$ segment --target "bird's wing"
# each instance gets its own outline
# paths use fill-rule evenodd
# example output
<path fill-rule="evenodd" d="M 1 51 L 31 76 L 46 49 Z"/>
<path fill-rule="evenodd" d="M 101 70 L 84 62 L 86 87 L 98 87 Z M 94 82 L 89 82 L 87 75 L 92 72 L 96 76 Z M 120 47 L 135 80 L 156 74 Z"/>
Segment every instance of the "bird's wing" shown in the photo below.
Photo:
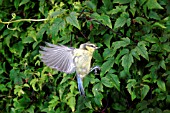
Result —
<path fill-rule="evenodd" d="M 73 60 L 74 59 L 73 52 L 74 48 L 70 48 L 62 45 L 55 45 L 48 43 L 45 44 L 49 47 L 44 47 L 40 46 L 40 48 L 43 50 L 39 51 L 42 56 L 41 57 L 42 62 L 43 62 L 48 66 L 54 69 L 58 69 L 56 70 L 67 73 L 74 73 L 75 71 L 75 64 Z"/>

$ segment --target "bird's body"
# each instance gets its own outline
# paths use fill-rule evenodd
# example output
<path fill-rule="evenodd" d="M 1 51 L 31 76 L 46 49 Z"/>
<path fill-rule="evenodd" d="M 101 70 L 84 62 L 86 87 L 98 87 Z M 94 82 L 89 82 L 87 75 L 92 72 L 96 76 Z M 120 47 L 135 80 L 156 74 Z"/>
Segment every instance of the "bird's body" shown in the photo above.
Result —
<path fill-rule="evenodd" d="M 92 57 L 93 53 L 97 48 L 94 44 L 88 43 L 81 44 L 79 49 L 71 48 L 66 46 L 60 45 L 55 45 L 48 43 L 45 44 L 49 47 L 41 47 L 42 51 L 39 52 L 42 54 L 41 60 L 46 64 L 46 65 L 50 67 L 58 70 L 59 71 L 67 73 L 72 73 L 76 72 L 77 76 L 78 88 L 81 95 L 85 95 L 84 89 L 83 86 L 83 82 L 82 82 L 84 77 L 90 72 L 91 62 Z"/>

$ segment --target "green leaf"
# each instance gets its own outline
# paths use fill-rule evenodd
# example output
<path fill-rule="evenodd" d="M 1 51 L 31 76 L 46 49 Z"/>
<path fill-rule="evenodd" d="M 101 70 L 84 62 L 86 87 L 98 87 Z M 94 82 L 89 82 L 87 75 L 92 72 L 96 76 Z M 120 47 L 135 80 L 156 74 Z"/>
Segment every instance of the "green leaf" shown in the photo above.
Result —
<path fill-rule="evenodd" d="M 8 90 L 4 84 L 0 84 L 0 90 L 1 92 L 8 91 Z"/>
<path fill-rule="evenodd" d="M 150 89 L 151 88 L 147 85 L 143 85 L 142 89 L 141 90 L 141 100 L 143 100 L 145 98 L 148 93 Z"/>
<path fill-rule="evenodd" d="M 139 55 L 140 55 L 144 58 L 149 61 L 149 56 L 148 55 L 147 48 L 144 46 L 146 46 L 144 42 L 139 42 L 135 49 L 138 54 Z"/>
<path fill-rule="evenodd" d="M 124 12 L 119 16 L 121 17 L 117 18 L 114 26 L 114 29 L 121 27 L 122 27 L 126 24 L 128 19 L 129 19 L 129 14 L 125 12 Z"/>
<path fill-rule="evenodd" d="M 73 96 L 69 98 L 67 103 L 71 109 L 73 113 L 75 111 L 75 107 L 76 103 L 75 96 Z"/>
<path fill-rule="evenodd" d="M 160 65 L 165 71 L 166 69 L 165 61 L 163 60 L 160 61 Z"/>
<path fill-rule="evenodd" d="M 156 1 L 158 0 L 147 0 L 146 6 L 147 4 L 148 9 L 165 9 Z"/>
<path fill-rule="evenodd" d="M 157 84 L 159 88 L 160 89 L 165 92 L 166 91 L 166 87 L 165 82 L 161 81 L 163 80 L 158 79 L 157 82 Z"/>
<path fill-rule="evenodd" d="M 77 13 L 75 12 L 71 12 L 67 18 L 66 16 L 66 19 L 67 23 L 68 23 L 74 26 L 80 30 L 80 26 L 77 19 Z"/>
<path fill-rule="evenodd" d="M 21 41 L 19 41 L 19 42 L 14 44 L 10 49 L 11 52 L 19 56 L 21 56 L 21 55 L 23 51 L 24 47 Z"/>
<path fill-rule="evenodd" d="M 124 55 L 121 60 L 122 60 L 122 65 L 124 68 L 125 72 L 129 73 L 129 70 L 133 62 L 134 62 L 133 57 L 131 53 L 127 53 L 129 54 Z"/>
<path fill-rule="evenodd" d="M 13 69 L 10 71 L 10 75 L 9 75 L 11 80 L 14 81 L 14 84 L 22 84 L 23 83 L 21 74 L 19 69 Z"/>
<path fill-rule="evenodd" d="M 108 75 L 110 78 L 111 82 L 115 88 L 119 91 L 120 91 L 120 81 L 117 75 L 113 74 L 108 74 Z"/>
<path fill-rule="evenodd" d="M 105 61 L 101 67 L 101 74 L 99 75 L 103 76 L 106 72 L 108 72 L 113 65 L 114 63 L 114 58 L 109 58 L 106 62 Z"/>
<path fill-rule="evenodd" d="M 128 7 L 129 6 L 115 6 L 117 7 L 113 9 L 106 13 L 111 14 L 113 14 L 111 15 L 116 14 L 120 12 L 125 12 Z"/>
<path fill-rule="evenodd" d="M 99 18 L 102 20 L 103 24 L 109 27 L 110 28 L 112 28 L 112 23 L 109 16 L 105 15 L 103 15 Z"/>
<path fill-rule="evenodd" d="M 114 49 L 110 48 L 111 49 L 107 48 L 105 49 L 104 50 L 103 54 L 104 60 L 105 60 L 110 57 L 114 57 L 113 56 L 116 52 Z"/>
<path fill-rule="evenodd" d="M 93 88 L 92 87 L 92 91 L 94 95 L 95 96 L 99 94 L 99 91 L 103 92 L 103 86 L 101 82 L 96 84 L 95 84 Z"/>
<path fill-rule="evenodd" d="M 141 38 L 145 38 L 143 39 L 151 43 L 158 43 L 159 41 L 159 39 L 157 37 L 153 36 L 152 35 L 151 33 L 150 35 L 146 35 Z"/>
<path fill-rule="evenodd" d="M 130 0 L 114 0 L 113 3 L 124 4 L 130 3 L 132 1 Z"/>
<path fill-rule="evenodd" d="M 119 54 L 117 56 L 115 60 L 115 63 L 119 65 L 120 61 L 120 57 L 121 57 L 126 54 L 130 52 L 129 51 L 128 49 L 125 49 L 121 50 Z"/>
<path fill-rule="evenodd" d="M 136 95 L 134 90 L 136 86 L 137 83 L 135 79 L 130 79 L 129 78 L 128 83 L 126 87 L 131 96 L 132 102 L 136 97 Z"/>
<path fill-rule="evenodd" d="M 59 97 L 57 96 L 53 96 L 53 98 L 50 102 L 49 100 L 49 107 L 48 105 L 49 110 L 51 110 L 55 108 L 59 102 Z"/>
<path fill-rule="evenodd" d="M 140 58 L 135 49 L 132 49 L 130 53 L 132 54 L 132 57 L 133 55 L 136 59 L 140 60 Z"/>
<path fill-rule="evenodd" d="M 168 42 L 166 43 L 165 43 L 161 45 L 163 50 L 168 51 L 166 52 L 170 52 L 170 48 L 169 50 L 170 46 L 170 43 Z"/>
<path fill-rule="evenodd" d="M 168 28 L 164 25 L 158 22 L 156 22 L 151 26 L 154 27 L 159 27 L 163 29 L 164 29 Z"/>
<path fill-rule="evenodd" d="M 113 86 L 113 84 L 111 82 L 109 77 L 107 75 L 106 77 L 102 77 L 101 80 L 102 84 L 107 87 L 112 88 Z"/>
<path fill-rule="evenodd" d="M 117 41 L 112 43 L 112 48 L 113 46 L 114 50 L 116 50 L 122 47 L 125 47 L 130 44 L 130 40 L 127 36 L 127 38 L 122 38 L 121 40 L 123 41 Z"/>
<path fill-rule="evenodd" d="M 160 17 L 156 12 L 150 11 L 149 16 L 149 17 L 154 19 L 158 20 L 162 19 Z"/>
<path fill-rule="evenodd" d="M 110 45 L 111 47 L 110 43 L 113 36 L 108 34 L 106 34 L 102 37 L 104 38 L 104 43 L 110 50 Z"/>
<path fill-rule="evenodd" d="M 19 5 L 20 6 L 29 2 L 31 0 L 22 0 Z"/>
<path fill-rule="evenodd" d="M 96 61 L 101 62 L 103 61 L 103 59 L 99 52 L 98 51 L 97 49 L 93 54 L 93 57 Z"/>
<path fill-rule="evenodd" d="M 50 27 L 50 33 L 52 34 L 52 38 L 53 37 L 57 36 L 59 31 L 65 28 L 66 24 L 64 20 L 60 18 L 56 18 Z"/>
<path fill-rule="evenodd" d="M 95 4 L 91 1 L 85 1 L 85 3 L 87 6 L 88 7 L 94 11 L 96 11 L 96 4 Z"/>
<path fill-rule="evenodd" d="M 135 19 L 135 23 L 136 22 L 140 24 L 143 25 L 144 22 L 145 24 L 148 23 L 146 19 L 142 17 L 136 17 Z"/>

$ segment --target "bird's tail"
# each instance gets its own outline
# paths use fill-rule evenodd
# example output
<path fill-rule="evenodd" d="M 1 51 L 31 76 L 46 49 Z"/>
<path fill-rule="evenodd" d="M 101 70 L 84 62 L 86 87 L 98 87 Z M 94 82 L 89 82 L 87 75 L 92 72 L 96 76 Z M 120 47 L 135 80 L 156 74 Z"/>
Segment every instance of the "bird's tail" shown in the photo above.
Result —
<path fill-rule="evenodd" d="M 78 87 L 79 91 L 82 96 L 85 96 L 85 92 L 84 91 L 82 78 L 78 75 L 77 74 L 77 79 Z"/>

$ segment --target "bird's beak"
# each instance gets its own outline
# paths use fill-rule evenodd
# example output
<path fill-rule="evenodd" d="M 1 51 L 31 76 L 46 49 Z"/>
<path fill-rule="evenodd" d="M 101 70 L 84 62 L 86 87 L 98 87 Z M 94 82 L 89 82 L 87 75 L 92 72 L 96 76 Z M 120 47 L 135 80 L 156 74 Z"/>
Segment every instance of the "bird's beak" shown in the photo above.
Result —
<path fill-rule="evenodd" d="M 99 47 L 95 47 L 96 50 L 100 48 Z"/>

